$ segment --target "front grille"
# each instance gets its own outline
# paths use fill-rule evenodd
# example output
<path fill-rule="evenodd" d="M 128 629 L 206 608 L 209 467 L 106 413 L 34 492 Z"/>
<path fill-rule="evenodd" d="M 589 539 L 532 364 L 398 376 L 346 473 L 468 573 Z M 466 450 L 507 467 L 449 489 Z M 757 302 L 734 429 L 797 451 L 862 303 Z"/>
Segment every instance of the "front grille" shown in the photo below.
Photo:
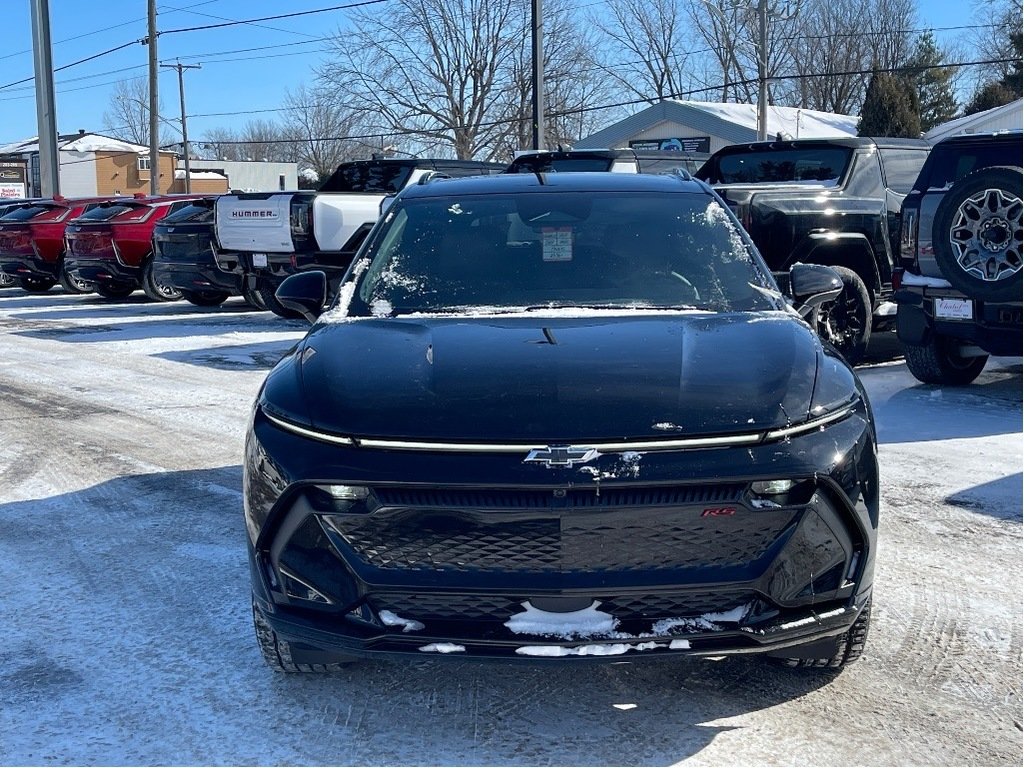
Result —
<path fill-rule="evenodd" d="M 644 507 L 739 502 L 745 487 L 741 484 L 724 484 L 715 486 L 685 486 L 642 488 L 601 488 L 599 496 L 593 488 L 567 490 L 564 496 L 556 496 L 552 490 L 461 489 L 375 488 L 374 493 L 380 506 L 386 507 L 459 509 L 502 509 L 506 510 L 527 509 Z"/>
<path fill-rule="evenodd" d="M 498 595 L 427 593 L 376 593 L 369 598 L 376 611 L 388 610 L 404 618 L 420 620 L 482 620 L 503 622 L 523 609 L 522 603 L 530 598 Z M 600 602 L 599 609 L 625 621 L 632 619 L 657 619 L 681 617 L 695 617 L 708 613 L 728 610 L 752 602 L 756 596 L 751 592 L 694 590 L 686 592 L 667 594 L 607 595 L 594 597 Z"/>
<path fill-rule="evenodd" d="M 376 569 L 465 573 L 577 573 L 670 571 L 695 568 L 724 568 L 744 566 L 761 559 L 800 513 L 782 508 L 751 511 L 737 503 L 733 515 L 702 516 L 708 503 L 717 508 L 739 500 L 739 487 L 718 488 L 614 489 L 566 494 L 565 498 L 555 498 L 550 491 L 378 491 L 377 498 L 384 505 L 370 515 L 329 515 L 324 519 L 340 550 L 348 550 L 354 559 Z"/>

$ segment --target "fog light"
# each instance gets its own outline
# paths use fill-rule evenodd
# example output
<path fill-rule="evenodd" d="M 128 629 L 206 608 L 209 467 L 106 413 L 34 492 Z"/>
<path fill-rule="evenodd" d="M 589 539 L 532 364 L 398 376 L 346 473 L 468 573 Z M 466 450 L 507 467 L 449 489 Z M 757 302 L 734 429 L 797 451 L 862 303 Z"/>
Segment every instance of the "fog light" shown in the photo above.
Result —
<path fill-rule="evenodd" d="M 283 582 L 284 592 L 290 597 L 316 603 L 327 604 L 333 603 L 332 600 L 315 588 L 281 566 L 280 570 Z"/>
<path fill-rule="evenodd" d="M 369 494 L 369 489 L 364 486 L 334 485 L 317 485 L 316 488 L 327 493 L 334 499 L 340 501 L 361 501 L 366 500 Z"/>
<path fill-rule="evenodd" d="M 772 496 L 784 494 L 790 491 L 798 482 L 790 479 L 775 479 L 777 480 L 757 481 L 751 483 L 750 489 L 753 494 L 761 496 Z"/>

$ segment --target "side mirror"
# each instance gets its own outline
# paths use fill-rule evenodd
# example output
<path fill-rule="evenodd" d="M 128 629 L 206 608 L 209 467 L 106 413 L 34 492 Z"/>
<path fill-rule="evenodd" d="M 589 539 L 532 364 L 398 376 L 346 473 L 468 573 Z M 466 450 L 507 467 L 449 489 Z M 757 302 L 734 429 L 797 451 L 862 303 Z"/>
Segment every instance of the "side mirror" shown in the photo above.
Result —
<path fill-rule="evenodd" d="M 279 302 L 286 308 L 299 313 L 311 323 L 315 322 L 322 312 L 327 301 L 327 281 L 325 273 L 321 271 L 311 271 L 293 275 L 285 279 L 277 289 L 275 295 Z"/>
<path fill-rule="evenodd" d="M 796 311 L 805 318 L 813 309 L 821 304 L 838 298 L 843 289 L 842 280 L 836 271 L 826 266 L 810 264 L 796 264 L 790 269 L 789 276 L 790 292 Z"/>

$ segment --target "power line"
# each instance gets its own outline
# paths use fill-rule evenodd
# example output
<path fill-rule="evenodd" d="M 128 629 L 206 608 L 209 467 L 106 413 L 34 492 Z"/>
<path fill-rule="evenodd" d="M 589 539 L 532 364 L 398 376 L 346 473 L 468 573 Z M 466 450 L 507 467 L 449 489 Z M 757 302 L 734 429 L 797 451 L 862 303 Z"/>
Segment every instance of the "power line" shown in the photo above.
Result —
<path fill-rule="evenodd" d="M 377 5 L 389 0 L 364 0 L 360 2 L 356 2 L 324 8 L 243 20 L 228 21 L 223 23 L 175 29 L 161 31 L 163 35 L 206 30 L 259 22 L 299 17 L 328 12 Z"/>

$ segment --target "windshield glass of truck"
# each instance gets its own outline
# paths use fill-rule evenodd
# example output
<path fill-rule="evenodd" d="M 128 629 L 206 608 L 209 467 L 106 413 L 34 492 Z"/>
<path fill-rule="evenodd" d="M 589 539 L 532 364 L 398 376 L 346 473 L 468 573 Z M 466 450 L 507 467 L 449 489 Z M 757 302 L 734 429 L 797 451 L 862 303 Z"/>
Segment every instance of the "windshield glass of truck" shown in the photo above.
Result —
<path fill-rule="evenodd" d="M 557 157 L 532 156 L 515 159 L 510 165 L 507 172 L 512 173 L 531 173 L 570 172 L 605 172 L 610 170 L 613 162 L 613 158 L 601 157 Z"/>
<path fill-rule="evenodd" d="M 764 183 L 791 183 L 821 186 L 835 186 L 843 176 L 852 155 L 852 149 L 840 147 L 809 147 L 801 149 L 757 151 L 725 154 L 719 157 L 715 168 L 710 170 L 709 182 L 724 184 Z"/>
<path fill-rule="evenodd" d="M 562 193 L 527 195 L 497 195 L 416 199 L 401 203 L 388 217 L 368 250 L 371 261 L 356 289 L 349 315 L 385 315 L 458 311 L 468 308 L 486 312 L 519 311 L 560 307 L 737 310 L 766 310 L 778 308 L 776 287 L 721 205 L 708 196 L 681 194 Z"/>
<path fill-rule="evenodd" d="M 189 223 L 195 223 L 212 222 L 214 215 L 214 204 L 213 200 L 197 200 L 174 212 L 166 216 L 162 222 L 166 224 L 191 222 Z"/>
<path fill-rule="evenodd" d="M 341 165 L 318 190 L 324 192 L 349 192 L 379 194 L 395 194 L 404 187 L 413 169 L 408 165 L 376 163 L 354 163 Z"/>

